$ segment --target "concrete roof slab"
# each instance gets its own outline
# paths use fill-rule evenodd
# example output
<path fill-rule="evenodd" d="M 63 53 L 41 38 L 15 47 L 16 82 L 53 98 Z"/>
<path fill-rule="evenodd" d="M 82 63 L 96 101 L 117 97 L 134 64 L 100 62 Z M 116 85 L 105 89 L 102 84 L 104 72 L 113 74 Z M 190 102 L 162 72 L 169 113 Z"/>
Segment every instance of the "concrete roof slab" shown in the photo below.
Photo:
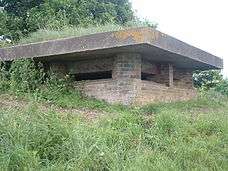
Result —
<path fill-rule="evenodd" d="M 45 60 L 57 59 L 68 60 L 75 60 L 80 57 L 87 56 L 96 56 L 96 57 L 126 52 L 129 53 L 141 53 L 147 58 L 153 61 L 164 62 L 170 62 L 179 67 L 197 69 L 219 69 L 223 68 L 223 61 L 222 59 L 188 44 L 174 38 L 151 28 L 145 27 L 147 28 L 137 28 L 118 31 L 93 34 L 85 36 L 68 38 L 28 44 L 4 48 L 0 48 L 0 60 L 7 61 L 24 58 L 33 58 Z"/>

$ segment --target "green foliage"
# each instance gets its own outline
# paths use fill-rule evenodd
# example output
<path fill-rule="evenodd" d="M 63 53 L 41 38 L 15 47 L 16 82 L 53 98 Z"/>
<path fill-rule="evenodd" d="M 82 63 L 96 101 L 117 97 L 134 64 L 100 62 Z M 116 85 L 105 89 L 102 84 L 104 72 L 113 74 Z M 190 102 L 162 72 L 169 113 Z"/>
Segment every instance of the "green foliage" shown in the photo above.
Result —
<path fill-rule="evenodd" d="M 0 6 L 3 6 L 5 10 L 3 13 L 0 13 L 1 24 L 0 28 L 0 32 L 4 32 L 3 34 L 11 35 L 15 41 L 31 32 L 33 32 L 39 29 L 49 28 L 50 29 L 60 29 L 66 27 L 66 26 L 71 27 L 85 27 L 93 25 L 102 25 L 108 23 L 114 23 L 122 25 L 123 24 L 134 19 L 133 10 L 132 12 L 131 5 L 128 0 L 66 0 L 27 0 L 19 0 L 21 1 L 13 0 L 3 0 L 0 2 Z"/>
<path fill-rule="evenodd" d="M 105 24 L 107 25 L 97 26 L 91 26 L 87 28 L 79 27 L 69 27 L 67 26 L 61 29 L 51 29 L 49 28 L 41 29 L 36 32 L 32 33 L 27 37 L 23 38 L 19 41 L 18 40 L 18 44 L 23 44 L 27 43 L 38 42 L 55 39 L 65 38 L 74 36 L 75 37 L 83 36 L 85 35 L 98 33 L 102 32 L 113 31 L 117 31 L 123 29 L 123 27 L 119 25 L 113 24 Z"/>
<path fill-rule="evenodd" d="M 228 80 L 226 79 L 224 80 L 223 80 L 218 84 L 216 85 L 215 90 L 215 91 L 219 92 L 224 95 L 228 96 Z"/>
<path fill-rule="evenodd" d="M 0 12 L 0 35 L 7 35 L 16 39 L 18 39 L 22 36 L 22 32 L 21 30 L 22 26 L 21 23 L 21 19 L 15 16 L 10 15 L 3 11 L 4 12 Z M 0 47 L 2 46 L 1 44 L 2 42 L 0 43 Z"/>
<path fill-rule="evenodd" d="M 2 34 L 7 33 L 9 32 L 7 26 L 6 27 L 7 19 L 7 14 L 4 12 L 0 12 L 0 35 L 4 35 Z"/>
<path fill-rule="evenodd" d="M 207 71 L 196 71 L 193 76 L 194 85 L 199 88 L 201 88 L 205 90 L 210 90 L 208 89 L 213 88 L 217 86 L 223 79 L 222 75 L 220 70 L 211 70 Z"/>
<path fill-rule="evenodd" d="M 142 109 L 124 110 L 111 116 L 107 116 L 100 120 L 95 122 L 90 122 L 83 120 L 79 117 L 66 114 L 61 114 L 51 111 L 41 112 L 34 103 L 24 110 L 7 109 L 0 109 L 0 133 L 1 137 L 0 150 L 0 162 L 1 170 L 104 170 L 210 170 L 227 170 L 227 138 L 228 132 L 227 116 L 226 112 L 228 108 L 227 99 L 218 99 L 213 103 L 214 99 L 211 100 L 210 97 L 203 96 L 198 100 L 192 101 L 189 105 L 189 102 L 173 103 L 174 104 L 156 106 L 150 105 L 145 108 L 157 108 L 157 111 L 152 115 L 145 116 Z M 148 112 L 151 109 L 143 109 Z"/>
<path fill-rule="evenodd" d="M 31 9 L 28 13 L 28 18 L 26 19 L 27 25 L 28 23 L 29 32 L 33 32 L 40 28 L 59 29 L 60 29 L 68 25 L 69 25 L 69 18 L 67 18 L 66 13 L 65 11 L 61 11 L 56 10 L 61 8 L 62 7 L 55 6 L 51 6 L 51 4 L 47 3 L 45 3 L 40 6 L 42 7 L 36 7 Z M 62 1 L 55 1 L 60 3 Z M 50 2 L 52 2 L 51 0 Z M 58 9 L 55 9 L 56 8 Z"/>
<path fill-rule="evenodd" d="M 26 15 L 28 10 L 36 6 L 39 6 L 42 2 L 43 4 L 44 0 L 1 0 L 0 2 L 0 6 L 3 6 L 6 11 L 10 14 L 17 16 L 22 17 Z"/>
<path fill-rule="evenodd" d="M 14 91 L 23 92 L 33 91 L 40 87 L 44 80 L 44 76 L 45 76 L 43 69 L 43 67 L 41 63 L 37 63 L 37 64 L 31 59 L 25 59 L 21 60 L 17 60 L 12 62 L 10 69 L 10 89 Z"/>
<path fill-rule="evenodd" d="M 43 0 L 1 0 L 0 5 L 0 6 L 4 7 L 4 11 L 6 12 L 8 16 L 6 28 L 7 27 L 9 31 L 4 33 L 6 35 L 11 35 L 14 40 L 17 40 L 21 38 L 21 36 L 28 34 L 29 29 L 30 30 L 26 20 L 28 16 L 28 11 L 33 8 L 39 6 L 41 6 L 39 5 L 45 1 Z"/>
<path fill-rule="evenodd" d="M 49 0 L 44 3 L 40 6 L 31 9 L 28 14 L 27 22 L 31 31 L 35 31 L 40 28 L 58 29 L 67 26 L 86 27 L 90 25 L 102 25 L 108 23 L 115 23 L 122 24 L 128 21 L 133 19 L 133 14 L 130 5 L 127 1 L 121 1 L 117 2 L 108 0 L 108 1 L 93 0 L 81 1 L 67 0 L 69 1 L 57 0 Z"/>
<path fill-rule="evenodd" d="M 4 91 L 2 92 L 9 90 L 10 83 L 9 79 L 8 64 L 4 62 L 0 62 L 0 91 Z"/>
<path fill-rule="evenodd" d="M 157 26 L 158 24 L 145 19 L 146 20 L 142 20 L 135 18 L 137 19 L 129 21 L 123 25 L 126 27 L 148 27 L 157 28 Z"/>
<path fill-rule="evenodd" d="M 125 29 L 128 29 L 136 27 L 148 27 L 156 28 L 156 24 L 148 22 L 149 21 L 130 21 L 132 22 L 127 22 L 124 26 L 113 24 L 97 25 L 86 27 L 71 27 L 67 26 L 67 25 L 60 29 L 57 26 L 55 29 L 49 28 L 44 28 L 30 34 L 26 37 L 20 39 L 15 45 L 18 44 L 25 44 L 30 43 L 39 42 L 56 39 L 71 37 L 78 37 L 86 35 L 104 32 L 113 31 L 117 31 Z M 4 44 L 6 45 L 1 45 L 4 46 L 9 46 L 12 44 Z M 63 24 L 63 21 L 59 23 Z"/>
<path fill-rule="evenodd" d="M 2 85 L 2 80 L 7 80 L 10 89 L 18 92 L 24 99 L 28 98 L 35 103 L 30 106 L 19 110 L 13 109 L 6 109 L 3 105 L 0 110 L 0 170 L 73 170 L 76 168 L 82 170 L 185 170 L 190 168 L 196 170 L 227 170 L 228 166 L 226 160 L 227 152 L 226 148 L 227 144 L 228 134 L 227 119 L 228 101 L 227 97 L 212 91 L 203 94 L 198 99 L 187 102 L 179 102 L 175 103 L 150 105 L 139 108 L 130 108 L 122 106 L 114 106 L 102 101 L 87 98 L 78 92 L 71 88 L 71 79 L 67 76 L 61 79 L 56 75 L 50 73 L 44 80 L 43 67 L 32 60 L 20 60 L 12 62 L 11 67 L 9 63 L 5 63 L 1 64 L 1 77 L 0 85 Z M 49 102 L 63 108 L 86 109 L 94 110 L 106 113 L 106 116 L 95 122 L 88 122 L 74 115 L 63 113 L 59 114 L 53 111 L 39 111 L 40 102 Z"/>
<path fill-rule="evenodd" d="M 222 93 L 220 94 L 228 96 L 228 81 L 227 79 L 223 79 L 223 77 L 221 73 L 221 71 L 215 70 L 212 70 L 208 71 L 198 71 L 194 73 L 193 77 L 194 83 L 196 87 L 202 89 L 204 92 L 205 90 L 207 91 L 211 89 L 215 90 L 217 92 Z"/>

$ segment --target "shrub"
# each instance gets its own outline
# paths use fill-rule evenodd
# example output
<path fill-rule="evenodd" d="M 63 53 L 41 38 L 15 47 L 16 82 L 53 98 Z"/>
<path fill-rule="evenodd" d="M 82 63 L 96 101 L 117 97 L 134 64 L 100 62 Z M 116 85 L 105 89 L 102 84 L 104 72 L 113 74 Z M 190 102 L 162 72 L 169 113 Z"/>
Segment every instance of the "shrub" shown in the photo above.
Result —
<path fill-rule="evenodd" d="M 219 92 L 223 95 L 224 95 L 228 96 L 228 80 L 226 79 L 224 80 L 223 80 L 218 84 L 217 85 L 215 88 L 215 91 Z"/>
<path fill-rule="evenodd" d="M 210 70 L 208 71 L 197 71 L 193 74 L 193 78 L 194 84 L 197 88 L 202 88 L 204 90 L 209 90 L 211 88 L 217 87 L 215 86 L 220 83 L 223 79 L 222 75 L 220 70 Z"/>
<path fill-rule="evenodd" d="M 10 70 L 10 89 L 13 90 L 21 92 L 25 92 L 32 91 L 36 90 L 37 88 L 41 86 L 41 85 L 44 81 L 44 76 L 45 76 L 43 67 L 41 63 L 36 63 L 34 60 L 30 59 L 22 59 L 20 60 L 16 60 L 12 62 Z"/>
<path fill-rule="evenodd" d="M 4 62 L 0 62 L 0 91 L 5 91 L 9 89 L 9 83 L 10 85 L 9 76 L 9 71 L 7 70 L 8 66 L 8 64 Z"/>
<path fill-rule="evenodd" d="M 134 13 L 131 7 L 129 0 L 91 0 L 84 1 L 78 0 L 24 0 L 17 1 L 15 0 L 0 0 L 0 6 L 4 7 L 4 11 L 0 13 L 0 34 L 2 31 L 6 34 L 10 33 L 14 40 L 18 40 L 22 36 L 26 36 L 30 33 L 35 31 L 41 28 L 61 28 L 67 26 L 85 26 L 103 24 L 111 22 L 111 23 L 122 24 L 134 19 Z"/>
<path fill-rule="evenodd" d="M 60 98 L 61 98 L 62 95 L 67 94 L 70 90 L 70 84 L 71 82 L 69 77 L 67 76 L 66 76 L 63 78 L 58 78 L 60 77 L 56 74 L 52 73 L 48 73 L 47 76 L 45 83 L 42 86 L 37 93 L 37 97 L 40 99 L 45 99 L 46 101 L 53 102 Z"/>

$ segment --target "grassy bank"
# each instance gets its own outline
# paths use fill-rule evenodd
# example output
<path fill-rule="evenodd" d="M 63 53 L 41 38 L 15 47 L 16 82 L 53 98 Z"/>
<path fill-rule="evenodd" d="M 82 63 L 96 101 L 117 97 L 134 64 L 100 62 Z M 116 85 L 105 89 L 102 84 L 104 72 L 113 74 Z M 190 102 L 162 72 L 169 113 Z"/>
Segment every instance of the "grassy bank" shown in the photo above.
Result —
<path fill-rule="evenodd" d="M 75 170 L 228 170 L 227 158 L 228 126 L 227 119 L 228 99 L 220 95 L 214 93 L 205 95 L 194 101 L 165 104 L 160 104 L 131 108 L 109 105 L 109 110 L 115 111 L 115 114 L 105 116 L 100 119 L 89 122 L 76 115 L 58 113 L 50 110 L 50 111 L 43 112 L 38 109 L 37 105 L 32 103 L 28 106 L 22 109 L 0 109 L 0 124 L 1 128 L 0 133 L 0 162 L 1 170 Z M 72 104 L 64 107 L 83 107 L 83 104 Z M 90 105 L 95 103 L 87 99 L 87 105 L 92 110 Z M 69 101 L 73 97 L 65 95 L 65 101 Z M 102 112 L 102 108 L 107 111 L 105 106 L 99 108 Z M 56 105 L 64 104 L 56 101 Z"/>

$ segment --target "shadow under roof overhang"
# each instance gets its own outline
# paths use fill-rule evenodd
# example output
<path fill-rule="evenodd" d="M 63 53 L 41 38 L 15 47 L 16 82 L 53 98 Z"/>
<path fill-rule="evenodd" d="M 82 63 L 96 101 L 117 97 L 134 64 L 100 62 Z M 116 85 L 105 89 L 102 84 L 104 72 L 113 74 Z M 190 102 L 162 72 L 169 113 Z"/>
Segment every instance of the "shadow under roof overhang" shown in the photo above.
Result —
<path fill-rule="evenodd" d="M 0 59 L 7 61 L 23 58 L 33 58 L 37 60 L 42 60 L 46 61 L 55 60 L 78 60 L 90 58 L 94 58 L 114 56 L 119 53 L 139 53 L 143 55 L 143 57 L 149 60 L 160 63 L 168 62 L 179 68 L 198 69 L 202 70 L 211 69 L 223 69 L 223 60 L 220 58 L 183 42 L 172 37 L 150 28 L 135 28 L 133 29 L 124 30 L 113 32 L 108 32 L 93 34 L 85 36 L 69 38 L 29 44 L 0 49 Z"/>

